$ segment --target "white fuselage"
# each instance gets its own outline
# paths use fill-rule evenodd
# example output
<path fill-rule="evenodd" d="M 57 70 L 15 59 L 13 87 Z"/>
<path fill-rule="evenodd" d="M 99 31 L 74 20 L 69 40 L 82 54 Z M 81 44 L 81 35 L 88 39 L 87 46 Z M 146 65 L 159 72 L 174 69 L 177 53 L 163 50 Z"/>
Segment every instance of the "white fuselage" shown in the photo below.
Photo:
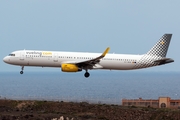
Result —
<path fill-rule="evenodd" d="M 24 66 L 28 66 L 47 67 L 61 67 L 62 72 L 76 72 L 84 70 L 86 71 L 84 75 L 86 78 L 90 76 L 88 70 L 93 69 L 99 69 L 120 70 L 127 70 L 138 69 L 156 66 L 159 65 L 163 65 L 169 63 L 174 62 L 174 60 L 170 58 L 166 58 L 166 56 L 171 38 L 172 34 L 164 34 L 159 40 L 146 54 L 140 55 L 115 54 L 107 54 L 110 50 L 109 46 L 103 53 L 97 53 L 75 52 L 70 52 L 50 51 L 28 50 L 23 50 L 15 51 L 10 54 L 3 59 L 3 61 L 9 64 L 21 66 L 21 69 L 20 74 L 24 74 L 23 73 Z"/>
<path fill-rule="evenodd" d="M 75 52 L 66 52 L 50 51 L 46 51 L 28 50 L 20 50 L 22 51 L 17 51 L 13 52 L 8 56 L 7 56 L 3 59 L 6 63 L 14 65 L 23 66 L 51 67 L 61 67 L 61 64 L 64 63 L 74 63 L 88 60 L 93 59 L 101 55 L 101 53 L 95 53 Z M 135 67 L 138 63 L 139 65 L 139 60 L 141 59 L 143 55 L 134 55 L 116 54 L 107 54 L 104 58 L 100 59 L 100 62 L 92 69 L 102 69 L 119 70 L 123 70 L 138 69 Z"/>

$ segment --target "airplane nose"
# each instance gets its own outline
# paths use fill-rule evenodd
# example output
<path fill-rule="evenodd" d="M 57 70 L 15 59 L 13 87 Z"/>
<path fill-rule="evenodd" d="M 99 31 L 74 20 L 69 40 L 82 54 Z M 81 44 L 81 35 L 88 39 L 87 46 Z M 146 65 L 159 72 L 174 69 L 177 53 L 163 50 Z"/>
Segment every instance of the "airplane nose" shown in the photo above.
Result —
<path fill-rule="evenodd" d="M 6 57 L 4 57 L 3 60 L 6 64 L 8 62 L 8 58 Z"/>

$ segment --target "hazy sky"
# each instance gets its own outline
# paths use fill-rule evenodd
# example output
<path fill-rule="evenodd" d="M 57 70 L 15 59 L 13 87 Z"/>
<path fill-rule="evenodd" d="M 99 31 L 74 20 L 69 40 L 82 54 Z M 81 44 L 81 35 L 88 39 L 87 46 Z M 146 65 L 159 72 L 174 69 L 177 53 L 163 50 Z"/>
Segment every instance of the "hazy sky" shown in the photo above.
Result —
<path fill-rule="evenodd" d="M 164 33 L 171 33 L 173 34 L 167 57 L 173 58 L 175 62 L 167 65 L 141 70 L 144 71 L 180 71 L 180 53 L 180 17 L 179 13 L 180 9 L 180 0 L 153 0 L 149 1 L 139 0 L 135 1 L 129 0 L 50 0 L 20 0 L 16 1 L 12 0 L 0 0 L 0 48 L 1 52 L 0 57 L 2 59 L 11 52 L 16 50 L 25 49 L 47 50 L 70 51 L 102 52 L 108 47 L 110 47 L 110 53 L 137 54 L 142 54 L 147 52 L 159 39 Z M 20 67 L 16 67 L 11 65 L 5 64 L 1 59 L 0 64 L 0 71 L 20 71 Z M 43 70 L 52 71 L 52 69 L 48 68 L 41 69 L 39 68 L 25 68 L 26 71 L 45 71 Z"/>

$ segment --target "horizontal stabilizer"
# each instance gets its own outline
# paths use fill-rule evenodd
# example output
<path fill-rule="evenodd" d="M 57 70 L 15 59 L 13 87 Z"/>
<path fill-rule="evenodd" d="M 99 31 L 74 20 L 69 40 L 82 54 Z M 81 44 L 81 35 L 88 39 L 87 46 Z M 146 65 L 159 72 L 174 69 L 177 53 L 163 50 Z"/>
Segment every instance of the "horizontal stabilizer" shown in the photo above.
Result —
<path fill-rule="evenodd" d="M 162 58 L 164 59 L 156 60 L 153 62 L 158 62 L 159 64 L 160 65 L 169 63 L 174 62 L 174 60 L 170 58 Z"/>

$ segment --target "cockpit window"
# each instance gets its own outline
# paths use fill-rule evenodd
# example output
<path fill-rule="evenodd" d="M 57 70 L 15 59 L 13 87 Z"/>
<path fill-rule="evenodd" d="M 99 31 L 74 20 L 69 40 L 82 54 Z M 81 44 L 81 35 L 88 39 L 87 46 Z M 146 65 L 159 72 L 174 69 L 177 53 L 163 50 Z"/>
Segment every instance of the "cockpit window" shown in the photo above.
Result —
<path fill-rule="evenodd" d="M 15 56 L 15 54 L 9 54 L 9 56 Z"/>

